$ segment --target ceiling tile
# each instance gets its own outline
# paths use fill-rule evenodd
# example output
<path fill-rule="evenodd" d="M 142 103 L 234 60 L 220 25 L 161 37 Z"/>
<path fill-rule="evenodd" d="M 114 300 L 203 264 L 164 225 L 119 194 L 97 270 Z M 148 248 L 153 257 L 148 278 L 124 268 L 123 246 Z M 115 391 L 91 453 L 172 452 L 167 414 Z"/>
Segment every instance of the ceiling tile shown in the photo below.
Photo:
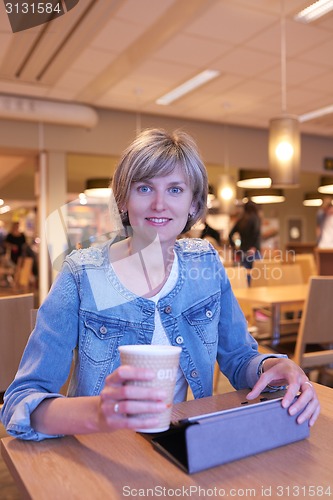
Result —
<path fill-rule="evenodd" d="M 188 35 L 179 34 L 172 39 L 159 50 L 155 52 L 154 57 L 158 59 L 191 65 L 195 67 L 201 67 L 206 68 L 213 67 L 214 60 L 222 55 L 232 47 L 228 44 L 214 41 Z"/>

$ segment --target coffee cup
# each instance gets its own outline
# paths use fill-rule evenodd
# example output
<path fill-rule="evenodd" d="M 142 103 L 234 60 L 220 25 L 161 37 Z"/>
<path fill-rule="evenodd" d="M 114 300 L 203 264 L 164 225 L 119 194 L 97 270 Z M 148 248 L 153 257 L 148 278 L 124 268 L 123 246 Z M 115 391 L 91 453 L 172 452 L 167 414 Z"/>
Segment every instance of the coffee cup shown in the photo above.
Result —
<path fill-rule="evenodd" d="M 170 425 L 172 406 L 179 362 L 181 347 L 166 345 L 143 345 L 125 345 L 119 347 L 120 356 L 122 364 L 145 368 L 148 368 L 153 371 L 155 375 L 153 379 L 146 381 L 134 381 L 128 382 L 134 385 L 163 389 L 167 395 L 165 402 L 167 406 L 165 410 L 158 414 L 144 414 L 148 417 L 157 416 L 159 420 L 159 424 L 156 428 L 140 429 L 136 429 L 138 432 L 155 433 L 166 431 Z"/>

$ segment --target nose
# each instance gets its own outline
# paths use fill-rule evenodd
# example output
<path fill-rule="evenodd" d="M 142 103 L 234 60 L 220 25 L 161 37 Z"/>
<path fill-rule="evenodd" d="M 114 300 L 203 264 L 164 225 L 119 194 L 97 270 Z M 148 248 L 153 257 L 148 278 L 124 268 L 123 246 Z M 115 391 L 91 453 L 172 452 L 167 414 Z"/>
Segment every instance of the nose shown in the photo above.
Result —
<path fill-rule="evenodd" d="M 154 194 L 154 197 L 152 201 L 152 209 L 158 211 L 163 211 L 165 208 L 165 197 L 163 192 L 159 192 L 157 189 Z"/>

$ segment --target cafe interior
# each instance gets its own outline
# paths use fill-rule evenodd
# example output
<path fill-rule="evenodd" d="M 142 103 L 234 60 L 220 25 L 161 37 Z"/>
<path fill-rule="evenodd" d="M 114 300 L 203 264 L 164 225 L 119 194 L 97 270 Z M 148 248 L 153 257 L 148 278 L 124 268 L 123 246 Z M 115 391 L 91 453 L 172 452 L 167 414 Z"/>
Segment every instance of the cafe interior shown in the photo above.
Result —
<path fill-rule="evenodd" d="M 194 137 L 208 171 L 209 190 L 206 220 L 198 222 L 185 237 L 205 237 L 216 248 L 229 277 L 232 288 L 262 353 L 286 353 L 304 369 L 312 382 L 323 389 L 324 418 L 332 429 L 333 335 L 330 312 L 333 292 L 333 248 L 318 247 L 318 214 L 326 202 L 333 204 L 333 1 L 294 0 L 85 0 L 61 2 L 61 14 L 38 23 L 33 16 L 17 12 L 19 3 L 0 4 L 0 232 L 3 239 L 16 221 L 29 249 L 14 264 L 7 246 L 0 256 L 0 397 L 12 380 L 33 325 L 33 315 L 44 300 L 65 256 L 74 249 L 97 245 L 112 236 L 113 224 L 109 209 L 109 184 L 122 152 L 138 133 L 148 128 L 183 129 Z M 227 236 L 249 199 L 258 204 L 261 220 L 261 260 L 254 261 L 251 271 L 241 266 Z M 7 448 L 4 455 L 15 480 L 0 461 L 0 487 L 6 496 L 0 498 L 20 498 L 23 490 L 28 498 L 43 498 L 36 485 L 28 485 Z M 246 477 L 246 465 L 242 461 L 225 466 L 227 483 L 232 486 L 234 475 Z M 214 394 L 234 390 L 217 368 L 214 374 Z M 318 463 L 318 478 L 328 482 L 323 463 L 333 456 L 326 448 Z M 207 471 L 196 484 L 207 485 L 218 478 Z M 174 484 L 189 484 L 183 472 L 177 472 Z M 219 240 L 202 233 L 207 222 Z M 312 13 L 307 6 L 323 3 L 322 11 Z M 73 484 L 81 490 L 82 468 Z M 114 482 L 111 498 L 122 498 Z M 324 442 L 325 431 L 318 430 L 317 442 Z M 100 486 L 111 487 L 106 472 Z M 250 464 L 252 477 L 259 477 L 254 465 Z M 154 469 L 159 481 L 164 481 L 162 472 Z M 122 463 L 121 477 L 125 477 L 126 463 Z M 132 465 L 127 464 L 134 477 L 138 477 Z M 56 498 L 49 489 L 48 498 Z M 239 483 L 245 489 L 245 479 Z"/>

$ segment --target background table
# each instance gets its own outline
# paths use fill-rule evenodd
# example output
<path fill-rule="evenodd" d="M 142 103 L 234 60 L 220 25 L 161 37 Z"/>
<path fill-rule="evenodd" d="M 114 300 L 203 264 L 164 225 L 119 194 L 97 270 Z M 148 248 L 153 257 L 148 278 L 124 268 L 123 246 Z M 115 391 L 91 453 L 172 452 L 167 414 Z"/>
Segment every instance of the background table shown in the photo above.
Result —
<path fill-rule="evenodd" d="M 186 498 L 186 492 L 191 494 L 192 498 L 199 498 L 199 488 L 207 492 L 220 491 L 220 496 L 250 496 L 262 499 L 264 490 L 269 497 L 292 497 L 299 487 L 299 498 L 307 498 L 313 489 L 330 487 L 333 495 L 333 389 L 315 384 L 322 406 L 322 413 L 317 423 L 311 430 L 309 439 L 301 441 L 192 475 L 188 475 L 153 449 L 149 441 L 141 435 L 127 430 L 106 434 L 81 435 L 37 442 L 26 442 L 9 438 L 2 439 L 2 455 L 25 497 L 37 500 L 70 499 L 118 499 L 139 497 L 139 489 L 151 498 L 176 496 Z M 233 403 L 243 401 L 248 391 L 243 390 L 222 395 L 185 402 L 174 406 L 172 418 L 176 419 L 229 407 Z M 325 494 L 313 497 L 330 498 Z"/>
<path fill-rule="evenodd" d="M 253 307 L 266 306 L 271 307 L 272 311 L 271 320 L 271 327 L 273 342 L 271 343 L 275 344 L 279 343 L 280 337 L 280 328 L 279 326 L 281 317 L 280 310 L 281 305 L 298 305 L 302 307 L 306 299 L 309 288 L 309 284 L 302 284 L 298 285 L 292 285 L 270 286 L 241 288 L 233 290 L 235 296 L 240 303 L 243 301 L 252 304 Z"/>

